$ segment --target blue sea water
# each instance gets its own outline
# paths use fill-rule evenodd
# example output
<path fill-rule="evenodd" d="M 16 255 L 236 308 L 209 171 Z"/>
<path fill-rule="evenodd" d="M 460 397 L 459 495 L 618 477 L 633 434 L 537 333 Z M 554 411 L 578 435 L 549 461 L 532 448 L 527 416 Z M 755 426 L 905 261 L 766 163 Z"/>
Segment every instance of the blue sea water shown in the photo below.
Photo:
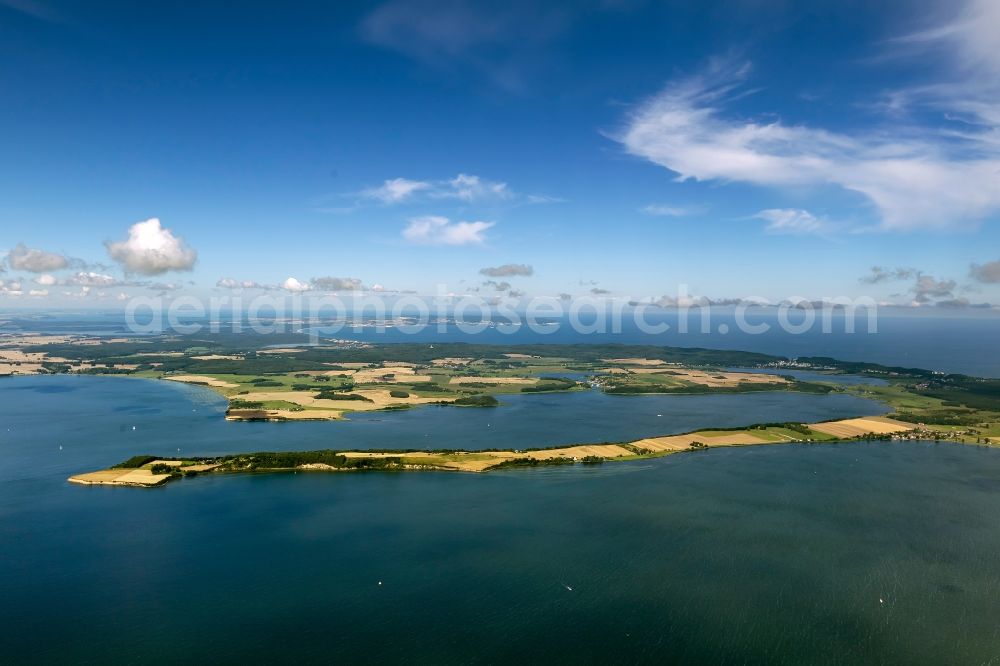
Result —
<path fill-rule="evenodd" d="M 154 490 L 73 486 L 65 477 L 143 453 L 213 454 L 238 451 L 343 448 L 525 447 L 634 438 L 711 426 L 882 413 L 883 406 L 848 396 L 775 393 L 707 396 L 609 396 L 596 392 L 505 397 L 500 409 L 423 408 L 402 412 L 360 414 L 343 423 L 228 423 L 221 398 L 201 387 L 116 377 L 56 377 L 0 379 L 0 653 L 6 663 L 109 662 L 580 663 L 902 664 L 995 663 L 1000 653 L 1000 524 L 1000 450 L 925 442 L 755 447 L 706 451 L 647 461 L 474 474 L 444 473 L 292 474 L 193 478 Z M 614 341 L 746 349 L 789 356 L 822 355 L 1000 377 L 997 326 L 992 319 L 882 321 L 876 336 L 645 337 L 637 333 L 540 341 Z M 531 334 L 488 331 L 474 342 L 538 342 Z M 427 338 L 469 340 L 450 331 Z M 91 330 L 117 330 L 99 317 Z"/>
<path fill-rule="evenodd" d="M 738 372 L 748 372 L 792 377 L 798 380 L 806 382 L 822 382 L 843 385 L 853 385 L 886 386 L 888 382 L 882 378 L 863 375 L 847 374 L 834 374 L 827 372 L 822 372 L 780 368 L 747 368 L 733 367 L 726 370 Z"/>
<path fill-rule="evenodd" d="M 506 663 L 988 663 L 997 653 L 1000 527 L 1000 451 L 958 445 L 921 443 L 774 446 L 698 452 L 649 461 L 475 474 L 449 473 L 284 474 L 193 478 L 154 490 L 73 486 L 65 477 L 146 451 L 195 453 L 407 442 L 428 428 L 441 444 L 507 421 L 531 420 L 537 433 L 598 433 L 603 426 L 591 413 L 615 401 L 621 429 L 668 431 L 747 419 L 743 400 L 789 396 L 789 401 L 756 403 L 749 418 L 764 414 L 777 420 L 881 411 L 876 404 L 834 402 L 808 394 L 745 394 L 738 404 L 695 396 L 614 397 L 591 393 L 565 394 L 580 410 L 553 402 L 537 409 L 519 401 L 499 409 L 399 412 L 342 423 L 300 424 L 226 423 L 219 399 L 203 388 L 111 377 L 32 377 L 0 380 L 0 591 L 0 649 L 7 663 L 99 662 Z M 505 438 L 525 433 L 508 423 Z"/>
<path fill-rule="evenodd" d="M 68 475 L 90 467 L 106 467 L 138 453 L 208 455 L 251 451 L 337 449 L 443 449 L 534 448 L 579 443 L 632 440 L 648 436 L 679 433 L 706 427 L 731 427 L 791 420 L 809 421 L 885 413 L 885 405 L 849 395 L 770 392 L 743 394 L 614 396 L 598 391 L 505 395 L 499 408 L 464 408 L 449 406 L 429 406 L 400 411 L 356 413 L 343 422 L 231 422 L 224 420 L 226 400 L 205 387 L 125 377 L 75 376 L 28 376 L 0 379 L 0 438 L 5 464 L 0 470 L 0 482 L 25 472 Z"/>

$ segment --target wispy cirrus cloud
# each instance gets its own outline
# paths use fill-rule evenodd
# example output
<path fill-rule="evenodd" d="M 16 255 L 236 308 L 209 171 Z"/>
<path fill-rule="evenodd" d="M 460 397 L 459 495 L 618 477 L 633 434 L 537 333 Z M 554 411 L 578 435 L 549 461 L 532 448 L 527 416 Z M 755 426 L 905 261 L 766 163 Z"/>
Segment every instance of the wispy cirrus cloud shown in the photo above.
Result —
<path fill-rule="evenodd" d="M 678 173 L 678 180 L 741 182 L 778 189 L 833 186 L 862 195 L 876 208 L 879 228 L 890 230 L 969 227 L 1000 211 L 1000 111 L 976 116 L 977 124 L 955 132 L 927 125 L 878 122 L 869 129 L 847 132 L 776 121 L 763 122 L 731 112 L 737 98 L 746 94 L 751 71 L 749 64 L 718 60 L 698 75 L 673 81 L 658 94 L 636 107 L 620 131 L 612 136 L 630 153 Z M 952 98 L 936 101 L 970 109 L 973 101 L 954 90 Z"/>
<path fill-rule="evenodd" d="M 450 199 L 468 203 L 484 201 L 496 201 L 514 198 L 515 194 L 505 182 L 491 180 L 475 175 L 460 173 L 453 178 L 440 180 L 414 180 L 400 177 L 386 180 L 380 185 L 363 189 L 358 195 L 364 200 L 374 201 L 386 205 L 400 204 L 422 198 L 432 200 Z"/>
<path fill-rule="evenodd" d="M 967 0 L 948 4 L 955 9 L 953 16 L 946 22 L 890 39 L 890 45 L 904 50 L 903 55 L 920 54 L 928 48 L 938 48 L 945 57 L 952 59 L 967 76 L 981 75 L 993 78 L 1000 73 L 1000 52 L 997 48 L 997 29 L 1000 25 L 1000 5 L 994 0 Z"/>
<path fill-rule="evenodd" d="M 808 211 L 800 209 L 767 209 L 758 212 L 753 217 L 766 221 L 765 232 L 772 234 L 815 235 L 823 234 L 831 230 L 831 225 L 825 218 L 817 217 Z"/>
<path fill-rule="evenodd" d="M 401 202 L 411 198 L 414 194 L 432 187 L 430 182 L 412 180 L 404 178 L 386 179 L 380 186 L 368 188 L 360 192 L 360 197 L 378 201 L 384 204 L 392 204 Z"/>
<path fill-rule="evenodd" d="M 360 23 L 359 32 L 362 38 L 370 44 L 402 54 L 443 73 L 475 73 L 493 85 L 510 92 L 522 92 L 526 87 L 529 74 L 538 71 L 541 58 L 537 55 L 548 43 L 566 30 L 578 13 L 572 5 L 554 2 L 537 3 L 514 0 L 502 3 L 483 3 L 470 0 L 390 0 L 373 9 Z"/>
<path fill-rule="evenodd" d="M 65 20 L 62 15 L 47 4 L 38 0 L 0 0 L 0 8 L 8 8 L 34 18 L 44 21 L 55 23 L 59 23 Z"/>
<path fill-rule="evenodd" d="M 662 204 L 650 204 L 641 208 L 640 212 L 651 216 L 674 217 L 683 217 L 702 213 L 707 209 L 703 206 L 677 206 Z"/>

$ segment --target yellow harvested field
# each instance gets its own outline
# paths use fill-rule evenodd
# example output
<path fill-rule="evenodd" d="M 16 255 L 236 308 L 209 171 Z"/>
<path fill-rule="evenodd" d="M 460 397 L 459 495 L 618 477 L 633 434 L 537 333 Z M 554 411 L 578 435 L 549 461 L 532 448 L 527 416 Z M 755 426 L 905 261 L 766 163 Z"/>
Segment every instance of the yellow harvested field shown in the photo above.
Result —
<path fill-rule="evenodd" d="M 459 367 L 467 365 L 475 360 L 471 358 L 467 358 L 450 357 L 446 358 L 432 359 L 431 364 L 437 367 Z"/>
<path fill-rule="evenodd" d="M 219 463 L 213 464 L 198 464 L 190 465 L 184 468 L 184 469 L 188 471 L 201 472 L 208 471 L 215 468 L 219 466 Z"/>
<path fill-rule="evenodd" d="M 355 370 L 351 376 L 356 383 L 384 383 L 407 382 L 426 382 L 434 379 L 429 375 L 417 375 L 411 365 L 396 365 L 374 368 L 370 368 Z"/>
<path fill-rule="evenodd" d="M 634 446 L 656 452 L 684 450 L 690 448 L 693 443 L 698 442 L 710 447 L 717 446 L 751 445 L 755 444 L 772 443 L 768 440 L 746 433 L 737 433 L 721 435 L 707 435 L 703 433 L 691 433 L 681 435 L 647 438 L 631 442 Z"/>
<path fill-rule="evenodd" d="M 128 338 L 109 338 L 105 339 L 101 338 L 77 338 L 69 341 L 70 344 L 81 346 L 96 346 L 104 344 L 121 343 L 127 343 L 133 341 Z"/>
<path fill-rule="evenodd" d="M 518 456 L 510 452 L 456 452 L 444 454 L 425 452 L 390 453 L 380 452 L 343 452 L 346 457 L 369 457 L 373 458 L 400 457 L 406 465 L 431 465 L 437 468 L 449 469 L 458 471 L 481 472 L 505 460 L 524 456 Z"/>
<path fill-rule="evenodd" d="M 324 363 L 324 365 L 336 366 L 341 368 L 354 369 L 359 369 L 372 367 L 373 363 L 355 362 L 345 362 L 341 363 Z"/>
<path fill-rule="evenodd" d="M 228 360 L 241 361 L 245 360 L 243 356 L 233 355 L 211 354 L 212 355 L 192 356 L 191 358 L 202 361 L 223 360 Z"/>
<path fill-rule="evenodd" d="M 227 415 L 227 420 L 244 420 L 250 418 L 260 418 L 261 412 L 269 419 L 300 420 L 336 420 L 342 418 L 346 412 L 371 411 L 382 409 L 392 406 L 425 404 L 441 402 L 440 398 L 421 397 L 413 395 L 404 398 L 392 397 L 388 389 L 364 389 L 351 392 L 371 400 L 340 400 L 318 399 L 314 391 L 276 391 L 254 392 L 238 396 L 242 399 L 253 402 L 283 401 L 309 408 L 302 411 L 295 411 L 283 409 L 248 410 L 241 409 L 233 410 Z"/>
<path fill-rule="evenodd" d="M 405 398 L 401 398 L 391 397 L 389 389 L 361 389 L 363 390 L 354 391 L 372 400 L 376 410 L 390 405 L 405 404 L 428 404 L 440 402 L 442 398 L 434 397 L 421 397 L 412 394 Z"/>
<path fill-rule="evenodd" d="M 16 349 L 14 350 L 0 350 L 0 361 L 23 363 L 41 363 L 42 361 L 49 360 L 46 353 L 40 352 L 35 352 L 27 353 Z M 60 361 L 65 361 L 65 359 L 56 359 Z"/>
<path fill-rule="evenodd" d="M 108 469 L 71 476 L 68 480 L 75 483 L 90 484 L 99 484 L 111 482 L 124 475 L 125 471 L 118 469 Z"/>
<path fill-rule="evenodd" d="M 316 398 L 316 391 L 271 391 L 253 392 L 238 396 L 242 399 L 253 402 L 284 401 L 306 407 L 338 411 L 367 411 L 381 409 L 391 405 L 414 404 L 423 404 L 439 402 L 441 398 L 428 398 L 411 395 L 404 398 L 392 397 L 388 389 L 363 389 L 351 392 L 367 398 L 373 402 L 358 400 L 333 400 Z M 291 418 L 307 418 L 304 416 L 296 416 Z M 304 414 L 301 412 L 291 412 L 291 414 Z"/>
<path fill-rule="evenodd" d="M 225 418 L 230 421 L 259 420 L 263 418 L 270 420 L 307 420 L 311 421 L 324 420 L 336 420 L 342 418 L 345 412 L 325 409 L 314 409 L 299 411 L 277 409 L 263 410 L 248 410 L 239 409 L 229 411 Z"/>
<path fill-rule="evenodd" d="M 16 348 L 5 348 L 0 350 L 0 375 L 32 375 L 41 373 L 43 369 L 42 362 L 49 362 L 68 363 L 67 359 L 60 357 L 51 357 L 43 352 L 25 352 Z M 23 343 L 23 339 L 6 338 L 7 341 L 14 340 L 18 343 Z"/>
<path fill-rule="evenodd" d="M 338 408 L 338 411 L 350 409 L 355 405 L 368 404 L 361 401 L 329 400 L 317 400 L 315 391 L 260 391 L 239 395 L 240 399 L 252 402 L 283 401 L 307 407 Z"/>
<path fill-rule="evenodd" d="M 810 424 L 811 429 L 838 437 L 848 438 L 872 434 L 889 434 L 914 430 L 915 425 L 883 417 L 867 417 L 822 423 Z"/>
<path fill-rule="evenodd" d="M 526 457 L 539 460 L 546 460 L 559 457 L 580 458 L 587 456 L 595 456 L 611 458 L 635 455 L 623 446 L 610 445 L 581 445 L 549 450 L 531 451 L 522 456 L 518 455 L 514 457 Z"/>
<path fill-rule="evenodd" d="M 669 370 L 671 377 L 710 387 L 733 387 L 742 383 L 759 384 L 776 384 L 787 383 L 786 379 L 778 376 L 760 373 L 717 372 L 688 369 Z M 661 371 L 645 369 L 635 369 L 631 372 L 638 374 L 654 374 Z"/>
<path fill-rule="evenodd" d="M 278 354 L 301 353 L 307 350 L 304 348 L 293 348 L 281 348 L 261 349 L 256 353 L 263 354 Z"/>
<path fill-rule="evenodd" d="M 658 359 L 632 358 L 618 358 L 616 359 L 601 359 L 602 361 L 618 365 L 658 366 L 670 365 L 666 362 Z"/>
<path fill-rule="evenodd" d="M 588 456 L 596 456 L 606 458 L 619 458 L 634 455 L 629 449 L 616 445 L 580 445 L 555 449 L 523 452 L 507 451 L 493 451 L 487 452 L 463 451 L 444 454 L 432 452 L 411 452 L 403 453 L 354 451 L 342 452 L 346 457 L 365 457 L 374 458 L 397 457 L 402 458 L 404 464 L 417 465 L 429 465 L 439 468 L 473 472 L 481 472 L 507 460 L 522 459 L 549 460 L 555 458 L 579 459 Z M 318 465 L 312 469 L 322 469 Z"/>
<path fill-rule="evenodd" d="M 637 367 L 621 368 L 615 367 L 600 369 L 598 373 L 607 374 L 662 375 L 670 378 L 694 383 L 715 388 L 736 386 L 742 383 L 763 384 L 780 384 L 789 382 L 785 378 L 775 375 L 761 373 L 708 371 L 677 367 L 658 367 Z"/>
<path fill-rule="evenodd" d="M 70 344 L 77 346 L 99 346 L 105 344 L 117 344 L 133 342 L 133 340 L 129 338 L 106 338 L 84 337 L 72 337 L 64 341 Z"/>
<path fill-rule="evenodd" d="M 502 355 L 510 359 L 533 359 L 542 358 L 539 356 L 531 355 L 516 353 L 506 353 Z"/>
<path fill-rule="evenodd" d="M 479 383 L 501 385 L 532 385 L 538 382 L 538 378 L 504 377 L 487 377 L 466 376 L 462 377 L 454 377 L 450 379 L 449 384 L 474 383 Z"/>
<path fill-rule="evenodd" d="M 153 474 L 147 469 L 109 469 L 95 472 L 80 474 L 69 477 L 70 482 L 86 485 L 112 485 L 135 486 L 155 486 L 165 482 L 169 478 L 170 474 Z"/>
<path fill-rule="evenodd" d="M 203 384 L 217 388 L 239 388 L 240 385 L 228 382 L 207 376 L 193 375 L 177 375 L 175 376 L 168 376 L 163 378 L 168 380 L 186 383 L 196 383 Z"/>
<path fill-rule="evenodd" d="M 23 363 L 6 363 L 0 362 L 0 375 L 27 375 L 38 374 L 42 368 L 41 364 Z"/>

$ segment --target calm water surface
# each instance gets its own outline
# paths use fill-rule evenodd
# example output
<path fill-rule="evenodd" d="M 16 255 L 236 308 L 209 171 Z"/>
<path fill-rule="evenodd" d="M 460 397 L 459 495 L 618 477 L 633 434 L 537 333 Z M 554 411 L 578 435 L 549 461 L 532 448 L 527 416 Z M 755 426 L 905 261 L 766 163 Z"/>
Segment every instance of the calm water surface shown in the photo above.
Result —
<path fill-rule="evenodd" d="M 0 413 L 5 417 L 0 433 L 10 465 L 0 470 L 0 479 L 24 467 L 71 473 L 83 467 L 109 465 L 139 453 L 181 453 L 194 455 L 269 450 L 451 448 L 479 449 L 508 447 L 525 448 L 587 442 L 622 441 L 653 435 L 676 433 L 712 426 L 736 426 L 792 420 L 808 421 L 886 412 L 884 405 L 846 394 L 820 395 L 783 392 L 705 396 L 615 396 L 596 391 L 502 396 L 501 408 L 466 408 L 430 406 L 403 411 L 358 413 L 345 422 L 225 422 L 226 400 L 203 387 L 168 382 L 116 377 L 53 376 L 0 379 Z"/>
<path fill-rule="evenodd" d="M 347 426 L 352 447 L 382 440 L 381 430 L 402 433 L 429 422 L 409 421 L 425 410 L 381 415 L 384 421 L 334 424 L 226 424 L 217 398 L 195 387 L 110 378 L 28 378 L 0 382 L 0 624 L 0 648 L 6 662 L 346 661 L 428 663 L 876 663 L 899 664 L 996 663 L 1000 649 L 1000 451 L 945 443 L 794 445 L 705 451 L 649 461 L 472 475 L 452 473 L 289 474 L 190 479 L 156 490 L 70 486 L 64 476 L 171 443 L 187 451 L 310 448 Z M 681 424 L 683 418 L 739 418 L 726 402 L 695 408 L 677 396 L 659 396 L 649 423 Z M 850 407 L 794 395 L 796 403 L 755 405 L 785 419 L 801 419 L 803 411 Z M 441 416 L 499 421 L 527 405 L 495 410 L 453 410 Z M 605 397 L 625 405 L 627 417 L 611 416 L 617 427 L 646 413 L 642 401 Z M 591 423 L 591 395 L 578 393 L 577 422 Z M 544 434 L 578 426 L 549 423 L 530 413 Z M 544 412 L 570 418 L 570 408 L 557 405 Z"/>

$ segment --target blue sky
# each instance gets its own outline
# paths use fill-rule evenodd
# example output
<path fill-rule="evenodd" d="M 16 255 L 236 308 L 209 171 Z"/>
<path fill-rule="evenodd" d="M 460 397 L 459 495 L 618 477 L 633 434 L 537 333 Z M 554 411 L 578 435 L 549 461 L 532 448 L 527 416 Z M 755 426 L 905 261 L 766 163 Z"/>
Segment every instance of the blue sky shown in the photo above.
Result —
<path fill-rule="evenodd" d="M 531 3 L 513 2 L 251 3 L 61 3 L 42 0 L 0 0 L 0 129 L 0 250 L 5 256 L 0 305 L 115 304 L 122 294 L 252 291 L 378 289 L 433 293 L 440 283 L 456 293 L 547 295 L 603 293 L 624 300 L 661 299 L 686 283 L 690 293 L 716 299 L 857 296 L 920 306 L 1000 303 L 1000 57 L 995 47 L 1000 5 L 990 0 L 958 2 L 618 2 Z"/>

